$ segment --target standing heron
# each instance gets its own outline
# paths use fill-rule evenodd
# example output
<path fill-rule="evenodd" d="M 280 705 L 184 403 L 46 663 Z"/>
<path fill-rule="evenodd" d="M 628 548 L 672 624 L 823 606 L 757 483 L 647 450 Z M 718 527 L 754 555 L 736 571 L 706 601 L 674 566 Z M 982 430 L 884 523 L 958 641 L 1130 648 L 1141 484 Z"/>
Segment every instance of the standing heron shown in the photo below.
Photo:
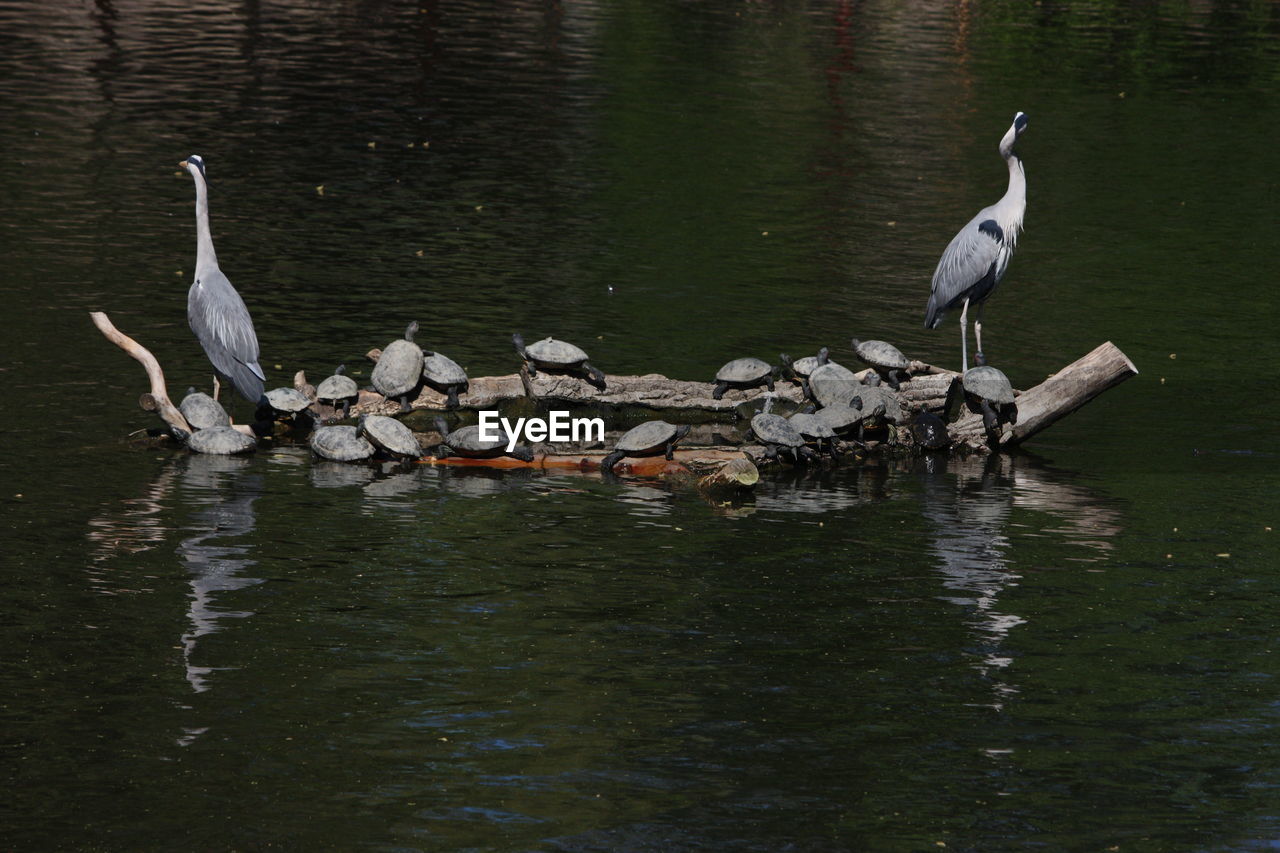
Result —
<path fill-rule="evenodd" d="M 1018 112 L 999 144 L 999 152 L 1006 162 L 1009 174 L 1007 191 L 997 203 L 984 208 L 967 223 L 946 247 L 933 276 L 931 294 L 926 311 L 925 328 L 938 328 L 947 312 L 959 306 L 961 311 L 963 369 L 967 370 L 967 312 L 971 303 L 976 306 L 975 333 L 978 358 L 982 357 L 981 328 L 983 305 L 1004 275 L 1021 229 L 1026 206 L 1026 181 L 1022 162 L 1013 152 L 1014 144 L 1028 124 L 1026 113 Z"/>
<path fill-rule="evenodd" d="M 194 282 L 188 293 L 188 316 L 189 324 L 215 369 L 214 400 L 219 396 L 219 380 L 229 382 L 241 396 L 253 403 L 258 403 L 263 397 L 265 376 L 258 363 L 259 347 L 251 317 L 242 298 L 219 268 L 209 228 L 205 164 L 200 156 L 193 155 L 178 165 L 194 177 L 196 192 L 197 257 Z"/>

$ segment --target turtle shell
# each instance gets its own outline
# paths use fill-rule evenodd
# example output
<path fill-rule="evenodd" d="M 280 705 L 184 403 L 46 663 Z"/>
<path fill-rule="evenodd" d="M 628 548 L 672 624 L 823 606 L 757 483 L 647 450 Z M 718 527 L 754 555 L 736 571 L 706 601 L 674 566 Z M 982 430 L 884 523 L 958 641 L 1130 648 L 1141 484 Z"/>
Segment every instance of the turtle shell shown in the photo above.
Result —
<path fill-rule="evenodd" d="M 664 448 L 675 439 L 680 432 L 680 428 L 675 425 L 659 420 L 644 422 L 633 428 L 620 437 L 615 446 L 615 450 L 634 454 L 657 451 Z"/>
<path fill-rule="evenodd" d="M 863 404 L 863 414 L 878 415 L 891 424 L 905 424 L 906 418 L 896 394 L 884 386 L 861 386 L 857 393 Z"/>
<path fill-rule="evenodd" d="M 374 446 L 359 434 L 355 426 L 329 426 L 317 429 L 311 433 L 309 442 L 312 449 L 318 456 L 334 461 L 343 462 L 361 461 L 372 456 L 375 451 Z"/>
<path fill-rule="evenodd" d="M 809 377 L 817 368 L 826 363 L 830 363 L 829 359 L 821 353 L 818 355 L 804 357 L 792 362 L 790 366 L 791 371 L 796 375 L 800 377 Z"/>
<path fill-rule="evenodd" d="M 380 415 L 365 415 L 360 418 L 358 429 L 359 434 L 375 446 L 394 456 L 418 459 L 422 454 L 422 449 L 412 431 L 397 419 Z"/>
<path fill-rule="evenodd" d="M 972 368 L 963 374 L 963 386 L 966 393 L 999 405 L 1009 404 L 1014 402 L 1012 385 L 1003 372 L 996 368 L 986 365 Z"/>
<path fill-rule="evenodd" d="M 220 426 L 230 426 L 230 419 L 224 408 L 209 395 L 190 389 L 179 405 L 180 411 L 191 426 L 196 430 L 202 430 Z"/>
<path fill-rule="evenodd" d="M 525 351 L 531 359 L 539 364 L 564 367 L 573 366 L 588 360 L 588 355 L 584 350 L 570 343 L 549 337 L 539 341 L 535 342 L 526 346 Z"/>
<path fill-rule="evenodd" d="M 829 362 L 815 370 L 809 377 L 810 394 L 822 406 L 847 405 L 862 386 L 855 374 L 847 368 L 834 362 Z"/>
<path fill-rule="evenodd" d="M 455 362 L 451 359 L 438 352 L 434 352 L 430 355 L 424 357 L 422 372 L 425 379 L 434 384 L 442 386 L 457 385 L 465 385 L 468 381 L 465 371 Z"/>
<path fill-rule="evenodd" d="M 505 453 L 505 449 L 509 439 L 505 431 L 498 427 L 497 431 L 499 436 L 497 440 L 487 441 L 481 438 L 479 425 L 469 425 L 450 432 L 444 439 L 444 444 L 451 450 L 461 456 L 484 457 L 501 455 Z"/>
<path fill-rule="evenodd" d="M 415 343 L 406 339 L 398 339 L 389 344 L 382 353 L 371 374 L 371 382 L 374 388 L 385 397 L 394 398 L 407 394 L 418 385 L 423 369 L 423 354 L 421 348 Z"/>
<path fill-rule="evenodd" d="M 751 429 L 762 442 L 788 447 L 797 447 L 805 443 L 803 437 L 787 419 L 779 415 L 771 413 L 762 413 L 754 416 L 751 422 Z"/>
<path fill-rule="evenodd" d="M 804 437 L 818 439 L 830 438 L 836 435 L 835 430 L 816 414 L 795 413 L 787 421 Z"/>
<path fill-rule="evenodd" d="M 278 412 L 291 414 L 299 412 L 307 408 L 310 404 L 310 400 L 296 389 L 282 387 L 266 392 L 267 399 L 272 409 Z"/>
<path fill-rule="evenodd" d="M 749 357 L 732 360 L 720 368 L 716 375 L 716 381 L 731 383 L 751 383 L 759 381 L 772 372 L 772 368 L 769 364 L 758 358 Z"/>
<path fill-rule="evenodd" d="M 358 396 L 358 386 L 353 379 L 341 373 L 335 373 L 322 381 L 316 390 L 317 399 L 334 401 L 354 398 Z"/>
<path fill-rule="evenodd" d="M 900 350 L 891 344 L 878 340 L 859 341 L 856 337 L 852 342 L 853 349 L 860 360 L 872 367 L 891 370 L 909 368 L 910 362 Z"/>
<path fill-rule="evenodd" d="M 257 442 L 253 437 L 237 430 L 227 424 L 198 430 L 188 438 L 187 445 L 190 450 L 198 453 L 216 455 L 231 455 L 245 452 L 255 449 Z"/>
<path fill-rule="evenodd" d="M 834 431 L 839 432 L 855 427 L 868 417 L 876 413 L 865 413 L 861 410 L 847 405 L 836 405 L 822 408 L 813 415 Z"/>

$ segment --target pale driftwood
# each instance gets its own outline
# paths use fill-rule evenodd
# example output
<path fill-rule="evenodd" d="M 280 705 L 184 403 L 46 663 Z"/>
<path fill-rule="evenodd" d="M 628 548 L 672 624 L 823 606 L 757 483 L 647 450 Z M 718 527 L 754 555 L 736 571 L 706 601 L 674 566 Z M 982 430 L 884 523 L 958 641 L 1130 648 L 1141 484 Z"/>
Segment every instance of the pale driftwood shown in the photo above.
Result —
<path fill-rule="evenodd" d="M 1139 373 L 1129 358 L 1112 343 L 1108 341 L 1017 397 L 1018 417 L 1016 426 L 1004 426 L 999 441 L 1000 446 L 1012 446 L 1025 441 L 1081 407 L 1110 388 Z M 974 446 L 985 446 L 986 441 L 981 416 L 967 414 L 949 427 L 954 440 Z"/>
<path fill-rule="evenodd" d="M 753 488 L 759 482 L 759 471 L 750 459 L 744 457 L 727 461 L 716 470 L 702 478 L 698 484 L 699 488 L 708 491 L 743 489 Z"/>
<path fill-rule="evenodd" d="M 149 350 L 130 337 L 119 331 L 104 312 L 89 312 L 93 323 L 106 338 L 142 364 L 147 375 L 150 387 L 150 391 L 140 396 L 139 403 L 143 410 L 157 413 L 169 427 L 188 434 L 194 431 L 181 412 L 169 397 L 163 372 L 157 360 Z M 235 429 L 249 435 L 254 434 L 248 425 L 232 425 Z"/>

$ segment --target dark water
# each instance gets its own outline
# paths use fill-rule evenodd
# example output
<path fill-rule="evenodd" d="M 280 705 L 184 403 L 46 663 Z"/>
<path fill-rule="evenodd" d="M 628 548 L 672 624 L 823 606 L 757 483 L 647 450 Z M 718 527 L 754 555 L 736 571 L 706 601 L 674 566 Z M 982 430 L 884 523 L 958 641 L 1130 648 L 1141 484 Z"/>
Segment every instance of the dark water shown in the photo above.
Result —
<path fill-rule="evenodd" d="M 98 3 L 0 2 L 0 378 L 10 418 L 0 458 L 4 617 L 0 634 L 0 847 L 7 849 L 364 849 L 1271 850 L 1280 834 L 1276 636 L 1278 466 L 1275 247 L 1280 8 L 1271 3 L 261 3 Z M 958 329 L 919 329 L 933 263 L 955 229 L 1004 190 L 995 145 L 1017 109 L 1032 116 L 1021 146 L 1030 185 L 1026 235 L 986 318 L 986 350 L 1024 387 L 1109 338 L 1143 371 L 1010 458 L 769 474 L 745 504 L 716 506 L 683 489 L 564 476 L 327 467 L 288 447 L 228 461 L 137 448 L 125 436 L 153 422 L 136 407 L 142 371 L 92 329 L 86 312 L 100 309 L 159 355 L 174 387 L 207 383 L 208 366 L 185 325 L 185 296 L 194 258 L 191 180 L 175 164 L 193 151 L 207 158 L 218 257 L 253 310 L 270 382 L 355 364 L 417 318 L 424 338 L 480 375 L 512 371 L 511 331 L 579 340 L 608 372 L 708 376 L 729 357 L 845 348 L 851 334 L 889 338 L 917 357 L 954 363 Z"/>

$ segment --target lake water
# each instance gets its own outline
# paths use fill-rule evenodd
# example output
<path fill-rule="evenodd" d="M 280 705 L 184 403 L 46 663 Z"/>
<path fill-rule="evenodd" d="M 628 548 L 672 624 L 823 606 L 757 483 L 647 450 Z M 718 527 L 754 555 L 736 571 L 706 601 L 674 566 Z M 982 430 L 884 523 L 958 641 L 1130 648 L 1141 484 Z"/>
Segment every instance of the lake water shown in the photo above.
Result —
<path fill-rule="evenodd" d="M 1276 261 L 1280 8 L 1275 3 L 1041 3 L 317 2 L 14 2 L 0 3 L 0 380 L 10 415 L 0 460 L 3 614 L 0 636 L 0 847 L 16 850 L 525 850 L 1261 850 L 1280 839 L 1277 533 L 1280 514 Z M 270 384 L 352 365 L 418 319 L 421 339 L 481 375 L 513 372 L 512 331 L 579 341 L 606 372 L 708 379 L 729 357 L 847 350 L 850 336 L 886 338 L 928 362 L 958 362 L 958 325 L 920 329 L 932 267 L 956 228 L 1005 189 L 996 144 L 1018 109 L 1031 117 L 1019 147 L 1030 183 L 1025 235 L 983 325 L 987 353 L 1023 388 L 1110 339 L 1142 372 L 1009 457 L 767 472 L 752 499 L 723 505 L 663 484 L 521 473 L 327 466 L 288 446 L 229 460 L 140 447 L 128 435 L 158 422 L 137 408 L 143 372 L 88 323 L 96 309 L 157 353 L 174 388 L 208 384 L 209 365 L 185 324 L 194 255 L 192 180 L 175 165 L 192 152 L 206 157 L 218 259 L 253 311 Z"/>

